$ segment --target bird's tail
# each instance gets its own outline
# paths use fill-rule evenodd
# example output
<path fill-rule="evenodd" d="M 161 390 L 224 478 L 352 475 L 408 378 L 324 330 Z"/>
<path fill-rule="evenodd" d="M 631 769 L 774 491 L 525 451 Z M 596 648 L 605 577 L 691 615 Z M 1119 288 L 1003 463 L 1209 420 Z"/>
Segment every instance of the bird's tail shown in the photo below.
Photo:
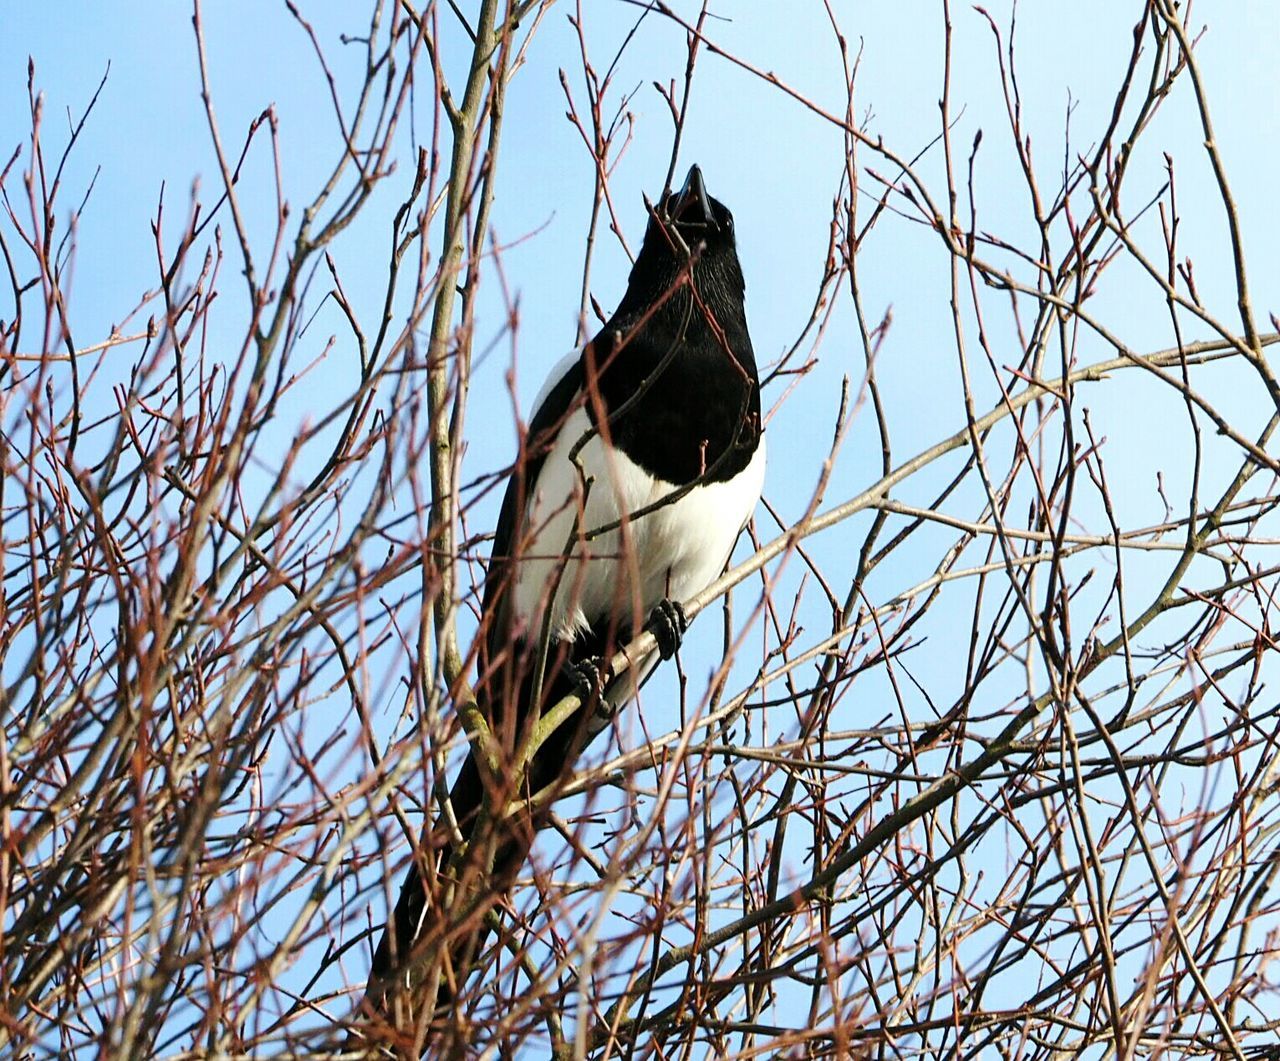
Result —
<path fill-rule="evenodd" d="M 469 752 L 450 790 L 450 805 L 466 850 L 463 859 L 454 860 L 455 846 L 448 829 L 439 826 L 425 837 L 421 854 L 409 866 L 394 910 L 374 954 L 365 1003 L 371 1012 L 386 1015 L 390 996 L 423 983 L 433 964 L 443 961 L 435 1005 L 447 1005 L 467 979 L 486 937 L 485 916 L 510 888 L 528 856 L 546 811 L 511 814 L 478 831 L 488 783 L 495 787 L 489 806 L 505 806 L 518 796 L 538 793 L 561 782 L 569 773 L 590 732 L 586 723 L 596 711 L 594 702 L 584 705 L 543 742 L 531 759 L 518 791 L 496 778 L 487 782 L 473 752 Z M 559 669 L 543 691 L 540 704 L 549 706 L 576 691 L 575 683 Z M 507 702 L 517 704 L 515 730 L 525 723 L 534 694 L 527 679 Z M 422 870 L 427 862 L 435 868 L 433 888 L 429 888 Z M 497 736 L 502 719 L 489 715 Z M 512 733 L 498 743 L 515 747 Z M 439 901 L 452 888 L 448 903 Z"/>

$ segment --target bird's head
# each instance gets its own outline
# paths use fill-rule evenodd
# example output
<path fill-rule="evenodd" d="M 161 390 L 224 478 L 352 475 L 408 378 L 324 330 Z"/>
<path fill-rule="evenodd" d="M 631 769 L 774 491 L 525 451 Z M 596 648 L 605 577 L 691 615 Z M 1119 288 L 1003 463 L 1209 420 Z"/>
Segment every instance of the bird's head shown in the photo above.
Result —
<path fill-rule="evenodd" d="M 690 169 L 682 188 L 668 194 L 651 220 L 650 232 L 646 234 L 646 245 L 651 235 L 658 235 L 660 243 L 670 243 L 663 233 L 676 236 L 687 254 L 697 254 L 700 250 L 714 254 L 727 254 L 736 258 L 736 246 L 732 213 L 721 203 L 708 195 L 701 169 L 695 164 Z"/>
<path fill-rule="evenodd" d="M 741 308 L 745 284 L 737 253 L 733 216 L 722 203 L 708 195 L 700 168 L 694 164 L 681 188 L 668 194 L 652 210 L 642 246 L 631 273 L 628 294 L 652 302 L 677 285 L 691 263 L 693 284 L 703 296 L 712 300 L 718 316 L 721 309 Z"/>

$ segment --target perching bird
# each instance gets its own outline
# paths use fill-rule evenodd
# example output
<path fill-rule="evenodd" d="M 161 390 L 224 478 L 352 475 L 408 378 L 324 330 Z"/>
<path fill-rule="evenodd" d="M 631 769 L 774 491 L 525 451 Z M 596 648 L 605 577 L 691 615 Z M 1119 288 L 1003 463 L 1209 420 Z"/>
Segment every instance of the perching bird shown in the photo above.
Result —
<path fill-rule="evenodd" d="M 495 777 L 469 754 L 449 794 L 461 836 L 469 841 L 487 790 L 498 813 L 512 801 L 555 785 L 568 776 L 579 751 L 599 731 L 657 661 L 655 652 L 612 683 L 604 663 L 642 627 L 654 632 L 663 659 L 675 652 L 686 623 L 680 604 L 717 578 L 761 494 L 765 460 L 758 377 L 744 309 L 744 284 L 730 211 L 708 195 L 696 164 L 681 190 L 667 196 L 652 213 L 625 295 L 612 318 L 588 344 L 559 362 L 544 385 L 505 493 L 484 588 L 477 696 L 501 752 Z M 452 922 L 449 943 L 453 984 L 459 987 L 478 946 L 480 920 L 519 872 L 546 811 L 501 820 L 467 851 L 455 877 L 449 877 L 450 829 L 440 826 L 426 856 L 438 867 L 431 895 L 436 902 L 448 880 L 483 880 L 490 903 L 473 904 L 465 927 Z M 374 957 L 368 997 L 376 1003 L 427 942 L 427 890 L 416 860 Z M 540 746 L 518 783 L 517 752 L 544 711 L 575 692 L 586 702 Z M 441 998 L 450 994 L 449 975 L 442 980 Z"/>

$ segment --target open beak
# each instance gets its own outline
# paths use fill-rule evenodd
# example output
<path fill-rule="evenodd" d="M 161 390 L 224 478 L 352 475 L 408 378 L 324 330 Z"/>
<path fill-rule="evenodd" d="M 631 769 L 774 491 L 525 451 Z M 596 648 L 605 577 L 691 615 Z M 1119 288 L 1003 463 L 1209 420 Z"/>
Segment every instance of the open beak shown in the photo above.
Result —
<path fill-rule="evenodd" d="M 691 168 L 684 184 L 673 200 L 670 209 L 671 220 L 677 223 L 715 226 L 715 222 L 700 168 L 695 164 Z"/>

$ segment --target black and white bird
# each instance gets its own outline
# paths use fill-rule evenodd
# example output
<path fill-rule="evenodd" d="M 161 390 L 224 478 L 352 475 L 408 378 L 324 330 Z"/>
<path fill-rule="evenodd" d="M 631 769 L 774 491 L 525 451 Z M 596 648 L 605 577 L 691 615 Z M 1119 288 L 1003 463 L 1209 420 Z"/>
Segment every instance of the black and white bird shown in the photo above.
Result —
<path fill-rule="evenodd" d="M 761 494 L 765 464 L 758 376 L 744 308 L 744 284 L 730 211 L 706 192 L 701 171 L 693 166 L 683 187 L 652 209 L 644 240 L 617 311 L 593 340 L 558 363 L 535 402 L 533 414 L 504 497 L 484 588 L 477 696 L 501 751 L 496 777 L 469 755 L 449 792 L 452 812 L 468 848 L 458 878 L 482 879 L 490 897 L 501 896 L 524 863 L 543 815 L 509 816 L 487 834 L 485 845 L 469 843 L 487 790 L 491 808 L 543 790 L 567 777 L 579 752 L 658 661 L 674 653 L 686 623 L 680 604 L 717 579 Z M 380 999 L 426 938 L 427 885 L 416 860 L 373 960 L 369 996 Z M 584 704 L 541 745 L 525 770 L 506 770 L 543 712 L 574 692 Z M 614 682 L 605 662 L 641 628 L 652 630 L 660 648 Z M 458 984 L 477 939 L 477 927 L 487 908 L 480 903 L 467 927 L 453 924 L 449 945 Z M 438 900 L 452 851 L 451 831 L 441 827 L 426 856 L 438 867 L 431 895 Z"/>

